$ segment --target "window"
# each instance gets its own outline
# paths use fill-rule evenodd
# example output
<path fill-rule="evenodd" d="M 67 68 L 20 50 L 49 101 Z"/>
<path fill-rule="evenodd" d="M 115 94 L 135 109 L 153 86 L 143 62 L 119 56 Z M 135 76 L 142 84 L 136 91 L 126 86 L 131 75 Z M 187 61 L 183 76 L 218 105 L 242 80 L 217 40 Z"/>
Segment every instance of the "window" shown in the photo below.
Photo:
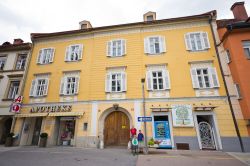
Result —
<path fill-rule="evenodd" d="M 193 88 L 208 88 L 219 87 L 219 84 L 216 69 L 212 67 L 208 67 L 204 68 L 192 68 L 190 72 L 191 72 L 192 81 L 193 85 Z"/>
<path fill-rule="evenodd" d="M 0 57 L 0 70 L 3 70 L 6 62 L 6 57 Z"/>
<path fill-rule="evenodd" d="M 150 90 L 165 90 L 170 89 L 170 81 L 169 72 L 165 69 L 161 69 L 163 70 L 149 70 L 146 75 L 147 83 L 147 89 Z"/>
<path fill-rule="evenodd" d="M 147 21 L 153 21 L 154 20 L 153 15 L 149 15 L 148 17 L 147 15 Z"/>
<path fill-rule="evenodd" d="M 159 54 L 165 52 L 166 52 L 165 38 L 161 36 L 156 36 L 152 37 L 148 37 L 144 39 L 144 50 L 146 54 Z"/>
<path fill-rule="evenodd" d="M 243 47 L 245 55 L 247 58 L 248 59 L 250 59 L 250 41 L 243 41 Z"/>
<path fill-rule="evenodd" d="M 238 100 L 239 99 L 243 98 L 242 97 L 240 88 L 239 84 L 234 84 L 236 91 Z"/>
<path fill-rule="evenodd" d="M 117 40 L 113 40 L 108 42 L 107 45 L 107 56 L 111 57 L 115 57 L 122 56 L 126 54 L 126 45 L 125 40 L 121 39 Z"/>
<path fill-rule="evenodd" d="M 39 77 L 35 79 L 32 82 L 30 92 L 30 96 L 37 97 L 42 96 L 46 96 L 47 94 L 49 83 L 49 79 L 47 78 L 39 78 Z"/>
<path fill-rule="evenodd" d="M 16 65 L 16 70 L 19 70 L 24 69 L 26 62 L 27 54 L 19 54 L 18 57 Z"/>
<path fill-rule="evenodd" d="M 67 73 L 61 80 L 60 94 L 63 95 L 74 95 L 78 94 L 79 84 L 79 77 L 78 75 L 74 75 L 70 74 Z"/>
<path fill-rule="evenodd" d="M 84 123 L 83 128 L 84 131 L 87 131 L 88 127 L 88 123 Z"/>
<path fill-rule="evenodd" d="M 44 48 L 46 49 L 41 49 L 39 52 L 38 58 L 37 59 L 37 63 L 40 64 L 48 64 L 53 62 L 54 54 L 54 50 L 56 49 L 50 48 Z"/>
<path fill-rule="evenodd" d="M 226 62 L 229 63 L 231 62 L 231 56 L 229 50 L 226 50 Z"/>
<path fill-rule="evenodd" d="M 124 72 L 109 72 L 106 76 L 106 92 L 122 92 L 126 91 L 126 73 Z"/>
<path fill-rule="evenodd" d="M 205 50 L 210 48 L 210 46 L 208 38 L 207 32 L 191 32 L 193 33 L 189 33 L 185 34 L 185 37 L 186 49 L 192 51 L 196 51 Z"/>
<path fill-rule="evenodd" d="M 65 61 L 77 61 L 82 59 L 82 55 L 83 45 L 77 44 L 79 45 L 72 45 L 68 47 L 67 46 L 66 52 Z"/>
<path fill-rule="evenodd" d="M 14 99 L 17 94 L 19 89 L 20 81 L 11 81 L 10 84 L 7 98 L 10 99 Z"/>

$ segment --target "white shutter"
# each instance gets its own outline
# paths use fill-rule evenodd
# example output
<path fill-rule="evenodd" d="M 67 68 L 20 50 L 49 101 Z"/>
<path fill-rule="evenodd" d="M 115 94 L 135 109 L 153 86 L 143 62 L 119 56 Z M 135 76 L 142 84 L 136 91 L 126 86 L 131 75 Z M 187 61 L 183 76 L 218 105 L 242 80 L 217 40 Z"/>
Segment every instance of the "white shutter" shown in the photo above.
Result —
<path fill-rule="evenodd" d="M 45 80 L 44 90 L 43 91 L 43 95 L 47 95 L 48 91 L 49 83 L 49 79 L 47 77 Z"/>
<path fill-rule="evenodd" d="M 76 78 L 75 76 L 75 89 L 74 93 L 77 94 L 78 94 L 79 90 L 79 83 L 80 85 L 79 79 L 81 79 L 77 76 Z"/>
<path fill-rule="evenodd" d="M 191 71 L 190 72 L 192 80 L 193 88 L 199 88 L 199 84 L 196 70 L 197 69 L 193 68 L 189 70 Z"/>
<path fill-rule="evenodd" d="M 69 61 L 70 53 L 70 46 L 69 46 L 67 47 L 66 48 L 65 57 L 65 61 Z"/>
<path fill-rule="evenodd" d="M 107 51 L 107 56 L 112 56 L 112 41 L 108 41 L 110 42 L 107 42 L 107 49 L 106 47 Z"/>
<path fill-rule="evenodd" d="M 126 40 L 121 40 L 122 48 L 122 55 L 126 55 Z"/>
<path fill-rule="evenodd" d="M 216 69 L 217 68 L 211 67 L 209 68 L 210 72 L 209 74 L 211 75 L 211 76 L 213 87 L 220 87 L 217 74 Z"/>
<path fill-rule="evenodd" d="M 153 90 L 152 85 L 153 87 L 152 82 L 152 75 L 151 77 L 152 73 L 151 71 L 147 71 L 146 75 L 147 89 L 148 90 Z"/>
<path fill-rule="evenodd" d="M 35 94 L 36 84 L 36 80 L 32 80 L 30 91 L 29 96 L 35 96 L 35 95 L 34 92 Z"/>
<path fill-rule="evenodd" d="M 150 52 L 150 45 L 149 38 L 144 38 L 144 53 L 149 54 Z"/>
<path fill-rule="evenodd" d="M 190 38 L 190 34 L 188 33 L 184 35 L 185 40 L 186 50 L 192 50 L 191 45 L 191 44 L 190 40 L 191 42 Z"/>
<path fill-rule="evenodd" d="M 39 64 L 43 63 L 41 62 L 42 60 L 43 54 L 43 50 L 41 50 L 43 49 L 39 50 L 39 53 L 37 59 L 37 63 Z"/>
<path fill-rule="evenodd" d="M 209 39 L 208 41 L 208 36 L 207 32 L 201 32 L 203 43 L 202 41 L 203 45 L 203 49 L 206 49 L 210 48 Z"/>
<path fill-rule="evenodd" d="M 51 64 L 53 62 L 55 50 L 54 48 L 51 48 L 50 56 L 49 61 Z"/>
<path fill-rule="evenodd" d="M 161 53 L 166 52 L 166 46 L 165 37 L 164 36 L 160 36 L 159 38 L 160 44 L 160 51 Z"/>
<path fill-rule="evenodd" d="M 82 59 L 83 49 L 83 45 L 81 43 L 79 46 L 78 55 L 79 55 L 78 59 Z"/>
<path fill-rule="evenodd" d="M 105 92 L 111 92 L 111 75 L 109 72 L 107 75 L 106 73 L 105 87 Z"/>
<path fill-rule="evenodd" d="M 66 87 L 65 77 L 63 77 L 61 78 L 60 89 L 59 94 L 63 95 L 64 93 L 65 95 L 65 85 Z"/>
<path fill-rule="evenodd" d="M 169 71 L 167 70 L 163 70 L 164 82 L 164 89 L 170 89 L 170 82 Z"/>
<path fill-rule="evenodd" d="M 122 77 L 121 83 L 122 81 L 121 86 L 121 91 L 127 91 L 127 86 L 126 73 L 122 72 L 124 73 L 121 73 L 121 79 Z"/>

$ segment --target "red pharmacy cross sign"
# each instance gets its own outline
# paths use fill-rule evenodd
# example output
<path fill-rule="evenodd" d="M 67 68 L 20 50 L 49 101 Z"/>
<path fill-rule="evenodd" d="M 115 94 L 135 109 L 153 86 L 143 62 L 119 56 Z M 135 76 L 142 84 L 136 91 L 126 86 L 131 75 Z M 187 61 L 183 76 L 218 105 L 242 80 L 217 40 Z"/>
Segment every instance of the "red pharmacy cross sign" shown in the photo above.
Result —
<path fill-rule="evenodd" d="M 17 104 L 15 102 L 12 106 L 11 112 L 18 113 L 20 112 L 21 104 Z"/>

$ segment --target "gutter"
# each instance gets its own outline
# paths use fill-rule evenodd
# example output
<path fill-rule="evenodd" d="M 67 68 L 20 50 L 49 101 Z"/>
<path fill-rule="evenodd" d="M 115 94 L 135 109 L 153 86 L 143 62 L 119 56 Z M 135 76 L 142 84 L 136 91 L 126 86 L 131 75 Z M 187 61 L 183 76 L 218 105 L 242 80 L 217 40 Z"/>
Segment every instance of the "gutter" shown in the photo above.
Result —
<path fill-rule="evenodd" d="M 241 148 L 241 151 L 244 152 L 245 152 L 241 136 L 239 130 L 239 129 L 236 118 L 234 112 L 230 96 L 226 82 L 224 75 L 224 74 L 221 61 L 220 58 L 218 48 L 223 41 L 223 39 L 217 46 L 216 41 L 215 34 L 213 29 L 212 22 L 213 13 L 212 12 L 209 18 L 209 22 L 212 33 L 214 44 L 214 46 L 216 50 L 216 55 L 219 63 L 220 71 L 222 76 L 224 87 L 225 85 L 226 94 L 229 104 L 230 109 L 234 124 L 236 131 L 237 137 L 238 137 Z M 228 32 L 228 35 L 232 30 L 233 29 L 231 26 L 230 29 Z M 225 34 L 223 37 L 224 38 Z M 230 25 L 232 25 L 231 23 Z"/>

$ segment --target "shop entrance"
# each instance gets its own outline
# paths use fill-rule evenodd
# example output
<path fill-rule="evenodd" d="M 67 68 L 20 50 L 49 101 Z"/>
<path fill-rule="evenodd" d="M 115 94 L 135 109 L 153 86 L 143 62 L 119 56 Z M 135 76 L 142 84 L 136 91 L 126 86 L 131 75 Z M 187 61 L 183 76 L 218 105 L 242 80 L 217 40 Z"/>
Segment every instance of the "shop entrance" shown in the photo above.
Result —
<path fill-rule="evenodd" d="M 202 149 L 216 150 L 215 136 L 214 125 L 213 120 L 211 115 L 197 115 L 197 119 L 199 132 L 200 141 Z"/>
<path fill-rule="evenodd" d="M 128 116 L 124 113 L 120 111 L 114 111 L 107 116 L 104 123 L 104 142 L 105 146 L 127 146 L 129 139 L 130 135 L 129 130 L 130 132 L 130 125 Z"/>
<path fill-rule="evenodd" d="M 75 131 L 75 119 L 76 121 L 75 117 L 58 117 L 57 122 L 58 120 L 59 126 L 58 138 L 57 145 L 61 145 L 65 146 L 72 145 L 73 143 Z"/>
<path fill-rule="evenodd" d="M 10 133 L 12 122 L 12 118 L 10 117 L 8 118 L 3 118 L 2 123 L 0 123 L 0 127 L 1 125 L 2 127 L 0 131 L 0 137 L 1 135 L 0 140 L 0 144 L 4 144 L 6 139 L 7 134 Z"/>
<path fill-rule="evenodd" d="M 32 138 L 32 142 L 31 145 L 38 145 L 40 133 L 41 130 L 42 118 L 34 118 L 36 119 L 35 122 L 33 134 Z"/>

